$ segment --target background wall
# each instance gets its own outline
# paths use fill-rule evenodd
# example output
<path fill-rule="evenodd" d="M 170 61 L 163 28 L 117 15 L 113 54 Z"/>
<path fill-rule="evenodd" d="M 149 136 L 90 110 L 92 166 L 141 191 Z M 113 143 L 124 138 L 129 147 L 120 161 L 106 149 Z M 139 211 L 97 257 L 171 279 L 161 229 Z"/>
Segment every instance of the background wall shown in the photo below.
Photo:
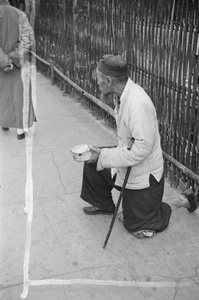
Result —
<path fill-rule="evenodd" d="M 95 71 L 97 63 L 104 53 L 118 53 L 124 56 L 129 64 L 131 78 L 147 91 L 155 105 L 157 110 L 162 146 L 164 151 L 196 174 L 199 174 L 199 122 L 198 103 L 199 87 L 198 83 L 199 63 L 198 55 L 199 49 L 199 2 L 194 0 L 93 0 L 39 0 L 36 4 L 36 10 L 35 31 L 37 43 L 37 54 L 55 65 L 67 76 L 85 90 L 103 101 L 96 82 L 96 75 Z M 172 171 L 173 181 L 178 182 L 180 178 L 194 185 L 178 168 L 174 168 L 170 162 L 166 162 L 166 170 Z M 111 98 L 108 105 L 113 106 Z"/>

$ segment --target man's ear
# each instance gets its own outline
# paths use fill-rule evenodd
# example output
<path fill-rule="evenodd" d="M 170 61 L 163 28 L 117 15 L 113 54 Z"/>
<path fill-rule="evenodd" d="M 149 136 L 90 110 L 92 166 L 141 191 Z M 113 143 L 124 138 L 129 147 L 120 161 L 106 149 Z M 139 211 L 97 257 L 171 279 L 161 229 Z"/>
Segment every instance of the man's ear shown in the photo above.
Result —
<path fill-rule="evenodd" d="M 112 78 L 109 76 L 106 77 L 107 83 L 107 85 L 110 86 L 112 85 Z"/>

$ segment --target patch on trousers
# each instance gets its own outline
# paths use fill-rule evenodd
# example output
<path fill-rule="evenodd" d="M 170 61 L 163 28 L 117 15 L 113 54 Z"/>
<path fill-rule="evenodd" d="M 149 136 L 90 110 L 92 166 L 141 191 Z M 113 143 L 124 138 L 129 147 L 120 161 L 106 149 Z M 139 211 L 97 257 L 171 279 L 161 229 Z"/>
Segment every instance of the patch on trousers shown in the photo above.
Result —
<path fill-rule="evenodd" d="M 141 230 L 139 231 L 131 233 L 135 236 L 135 237 L 139 239 L 146 238 L 151 238 L 155 236 L 156 232 L 152 230 Z"/>

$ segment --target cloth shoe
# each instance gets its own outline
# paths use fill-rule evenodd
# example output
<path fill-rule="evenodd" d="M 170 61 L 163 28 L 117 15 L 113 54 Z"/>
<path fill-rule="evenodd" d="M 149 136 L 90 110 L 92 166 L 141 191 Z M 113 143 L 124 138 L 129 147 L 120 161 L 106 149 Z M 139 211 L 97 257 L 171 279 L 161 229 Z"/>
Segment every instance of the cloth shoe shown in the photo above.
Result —
<path fill-rule="evenodd" d="M 184 191 L 183 194 L 187 199 L 189 203 L 190 207 L 188 208 L 187 208 L 189 212 L 193 212 L 197 209 L 198 205 L 197 204 L 197 200 L 192 190 L 190 189 L 188 189 Z"/>
<path fill-rule="evenodd" d="M 115 208 L 108 209 L 104 210 L 106 209 L 100 209 L 96 207 L 92 206 L 88 207 L 84 207 L 83 209 L 84 213 L 90 215 L 94 215 L 103 214 L 110 215 L 114 214 Z"/>
<path fill-rule="evenodd" d="M 23 129 L 17 129 L 17 137 L 20 141 L 21 140 L 25 138 L 25 134 Z"/>
<path fill-rule="evenodd" d="M 25 138 L 25 133 L 21 133 L 23 134 L 17 134 L 17 139 L 21 140 Z"/>

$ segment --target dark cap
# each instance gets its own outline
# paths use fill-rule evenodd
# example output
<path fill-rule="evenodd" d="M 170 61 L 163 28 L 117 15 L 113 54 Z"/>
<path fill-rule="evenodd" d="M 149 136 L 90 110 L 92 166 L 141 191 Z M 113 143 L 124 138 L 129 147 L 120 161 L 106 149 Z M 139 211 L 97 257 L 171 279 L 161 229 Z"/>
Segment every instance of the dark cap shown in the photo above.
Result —
<path fill-rule="evenodd" d="M 126 61 L 122 56 L 118 55 L 111 54 L 107 54 L 103 56 L 98 65 L 98 70 L 104 74 L 108 76 L 119 77 L 124 76 L 128 76 L 128 66 Z"/>

